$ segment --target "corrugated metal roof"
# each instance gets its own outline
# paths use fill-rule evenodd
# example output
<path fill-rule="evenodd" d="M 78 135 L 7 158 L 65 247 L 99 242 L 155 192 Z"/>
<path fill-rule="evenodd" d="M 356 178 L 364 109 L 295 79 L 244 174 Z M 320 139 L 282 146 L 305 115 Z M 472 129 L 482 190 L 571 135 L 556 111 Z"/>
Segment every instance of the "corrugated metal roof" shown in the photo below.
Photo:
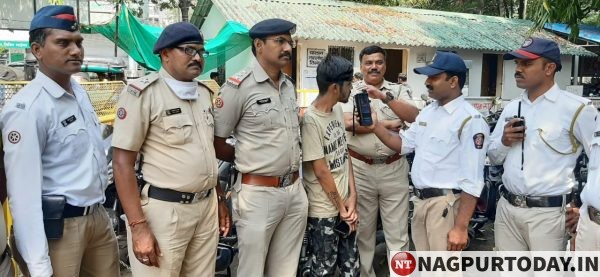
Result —
<path fill-rule="evenodd" d="M 235 20 L 249 27 L 253 26 L 256 22 L 269 18 L 281 18 L 295 22 L 298 26 L 294 36 L 303 39 L 314 39 L 357 42 L 376 44 L 388 44 L 411 47 L 420 46 L 449 49 L 469 49 L 504 52 L 518 48 L 529 35 L 529 30 L 532 25 L 531 21 L 488 16 L 384 6 L 362 4 L 351 2 L 328 0 L 212 0 L 215 7 L 219 9 L 227 20 Z M 563 54 L 590 56 L 594 54 L 582 48 L 548 32 L 542 31 L 534 35 L 550 38 L 558 42 Z"/>

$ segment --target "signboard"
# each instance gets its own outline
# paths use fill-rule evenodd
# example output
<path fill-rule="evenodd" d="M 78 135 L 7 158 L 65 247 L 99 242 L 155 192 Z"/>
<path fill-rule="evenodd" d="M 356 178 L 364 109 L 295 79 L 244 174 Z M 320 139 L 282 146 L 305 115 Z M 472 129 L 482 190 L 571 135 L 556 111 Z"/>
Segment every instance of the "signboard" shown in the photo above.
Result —
<path fill-rule="evenodd" d="M 326 49 L 308 48 L 307 49 L 307 67 L 317 67 L 320 62 L 324 59 L 327 53 Z"/>
<path fill-rule="evenodd" d="M 0 40 L 0 48 L 11 48 L 24 49 L 29 48 L 29 42 L 27 41 L 4 41 Z"/>

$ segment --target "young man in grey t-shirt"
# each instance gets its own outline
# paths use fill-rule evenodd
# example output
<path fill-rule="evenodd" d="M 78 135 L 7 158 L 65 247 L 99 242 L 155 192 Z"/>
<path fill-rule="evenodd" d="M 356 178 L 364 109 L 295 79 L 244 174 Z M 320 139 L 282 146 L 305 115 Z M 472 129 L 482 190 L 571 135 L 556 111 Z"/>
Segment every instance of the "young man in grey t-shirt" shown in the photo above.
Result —
<path fill-rule="evenodd" d="M 309 201 L 308 224 L 308 248 L 310 260 L 311 276 L 332 276 L 337 265 L 342 276 L 356 276 L 360 275 L 359 264 L 359 257 L 355 231 L 358 223 L 358 216 L 356 208 L 356 192 L 352 170 L 351 161 L 348 157 L 346 134 L 344 124 L 343 111 L 338 102 L 347 103 L 352 87 L 352 64 L 347 60 L 338 56 L 327 56 L 319 65 L 317 69 L 317 82 L 319 89 L 319 95 L 308 108 L 305 114 L 302 129 L 303 171 L 304 184 Z"/>

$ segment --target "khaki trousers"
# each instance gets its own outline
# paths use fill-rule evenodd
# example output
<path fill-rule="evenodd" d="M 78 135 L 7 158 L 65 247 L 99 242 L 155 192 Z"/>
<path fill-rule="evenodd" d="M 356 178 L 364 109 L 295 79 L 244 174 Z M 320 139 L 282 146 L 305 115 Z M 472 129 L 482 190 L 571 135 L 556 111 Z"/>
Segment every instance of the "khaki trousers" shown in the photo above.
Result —
<path fill-rule="evenodd" d="M 578 223 L 576 241 L 575 246 L 577 251 L 600 251 L 600 225 L 590 220 L 589 215 L 587 209 L 587 204 L 580 208 L 580 217 Z"/>
<path fill-rule="evenodd" d="M 131 232 L 131 228 L 127 228 L 129 259 L 133 276 L 146 277 L 212 277 L 215 273 L 217 247 L 219 238 L 218 227 L 217 198 L 215 190 L 211 192 L 210 196 L 195 203 L 183 204 L 158 200 L 147 197 L 147 185 L 141 194 L 142 209 L 149 225 L 157 241 L 162 255 L 159 259 L 159 268 L 144 265 L 134 256 Z"/>
<path fill-rule="evenodd" d="M 238 234 L 239 258 L 238 272 L 244 276 L 256 276 L 291 277 L 296 276 L 301 246 L 307 222 L 308 204 L 306 193 L 299 179 L 292 185 L 281 188 L 276 188 L 243 184 L 239 183 L 235 185 L 232 196 L 232 215 Z"/>
<path fill-rule="evenodd" d="M 416 251 L 447 251 L 447 235 L 454 225 L 455 219 L 457 215 L 460 202 L 460 194 L 449 193 L 445 196 L 434 197 L 422 200 L 415 197 L 413 203 L 414 205 L 413 216 L 411 220 L 411 233 Z"/>
<path fill-rule="evenodd" d="M 498 203 L 495 222 L 495 249 L 501 251 L 562 251 L 566 250 L 567 237 L 565 231 L 565 208 L 561 207 L 537 208 L 526 208 L 516 207 L 512 205 L 502 196 Z"/>
<path fill-rule="evenodd" d="M 373 263 L 376 238 L 377 218 L 380 213 L 387 247 L 387 251 L 407 251 L 409 246 L 408 229 L 408 200 L 409 190 L 408 173 L 409 167 L 405 157 L 390 164 L 378 164 L 370 165 L 352 157 L 353 170 L 358 198 L 359 226 L 357 235 L 361 266 L 361 276 L 374 276 Z"/>
<path fill-rule="evenodd" d="M 56 240 L 48 240 L 49 252 L 54 277 L 76 277 L 80 276 L 113 277 L 120 275 L 119 267 L 118 248 L 116 237 L 112 228 L 107 212 L 102 207 L 91 214 L 84 216 L 69 218 L 64 219 L 64 225 L 63 238 Z"/>

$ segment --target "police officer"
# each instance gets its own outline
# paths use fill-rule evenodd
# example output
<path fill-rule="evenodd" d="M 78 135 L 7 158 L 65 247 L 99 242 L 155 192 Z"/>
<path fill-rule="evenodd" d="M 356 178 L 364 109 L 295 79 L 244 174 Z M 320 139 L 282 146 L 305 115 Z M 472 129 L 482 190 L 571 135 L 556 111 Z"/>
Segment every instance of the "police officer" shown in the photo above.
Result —
<path fill-rule="evenodd" d="M 596 251 L 600 250 L 600 151 L 600 122 L 597 122 L 596 128 L 591 143 L 590 160 L 588 164 L 589 172 L 587 182 L 581 194 L 582 206 L 579 210 L 580 214 L 577 229 L 575 247 L 577 251 Z"/>
<path fill-rule="evenodd" d="M 398 83 L 401 89 L 406 91 L 406 92 L 412 100 L 413 98 L 413 93 L 412 88 L 408 85 L 407 80 L 407 75 L 404 73 L 399 73 L 398 76 Z"/>
<path fill-rule="evenodd" d="M 295 276 L 304 232 L 306 224 L 308 204 L 307 197 L 299 178 L 300 146 L 299 120 L 295 89 L 291 79 L 281 71 L 291 61 L 293 48 L 295 44 L 291 37 L 295 29 L 295 23 L 280 19 L 268 19 L 257 23 L 250 29 L 249 34 L 252 39 L 252 51 L 256 58 L 255 64 L 228 79 L 215 102 L 215 147 L 219 160 L 234 161 L 241 175 L 232 193 L 233 217 L 238 234 L 240 254 L 238 271 L 248 276 Z M 234 148 L 224 141 L 233 133 L 237 141 Z"/>
<path fill-rule="evenodd" d="M 408 250 L 408 177 L 409 165 L 405 157 L 384 145 L 368 128 L 361 126 L 353 120 L 354 101 L 348 101 L 343 107 L 348 140 L 349 152 L 351 156 L 357 191 L 360 217 L 358 232 L 358 242 L 361 265 L 361 276 L 375 276 L 372 266 L 376 241 L 375 237 L 378 215 L 381 215 L 387 248 L 391 251 Z M 399 86 L 385 80 L 384 76 L 386 69 L 386 52 L 380 46 L 370 46 L 363 49 L 359 55 L 361 71 L 364 79 L 353 85 L 352 97 L 366 88 L 378 89 L 387 96 L 382 100 L 372 98 L 371 105 L 377 113 L 381 125 L 396 132 L 403 126 L 402 120 L 413 122 L 418 110 L 409 103 L 410 97 Z M 396 115 L 393 109 L 397 107 L 400 116 Z"/>
<path fill-rule="evenodd" d="M 462 58 L 453 53 L 437 51 L 432 63 L 427 66 L 413 69 L 415 73 L 428 76 L 425 83 L 430 97 L 437 101 L 423 109 L 407 131 L 400 131 L 400 137 L 388 131 L 379 123 L 373 131 L 386 145 L 403 154 L 414 151 L 415 155 L 411 175 L 415 189 L 414 211 L 411 223 L 411 234 L 417 251 L 459 251 L 466 247 L 468 239 L 467 228 L 483 185 L 483 170 L 489 133 L 489 128 L 479 112 L 466 101 L 461 92 L 465 82 L 467 68 Z M 371 89 L 369 93 L 380 99 L 386 97 L 381 93 Z"/>
<path fill-rule="evenodd" d="M 158 73 L 154 73 L 130 83 L 122 93 L 119 99 L 112 144 L 114 148 L 113 161 L 117 190 L 128 220 L 128 250 L 134 276 L 214 276 L 216 253 L 219 235 L 219 224 L 224 235 L 229 231 L 229 218 L 223 195 L 215 191 L 218 176 L 217 163 L 213 146 L 213 115 L 210 89 L 194 79 L 202 73 L 206 54 L 203 37 L 198 28 L 189 23 L 182 22 L 169 25 L 163 30 L 152 51 L 160 56 L 162 67 Z M 140 164 L 143 177 L 141 195 L 138 189 L 134 168 L 138 153 L 143 154 Z"/>
<path fill-rule="evenodd" d="M 104 192 L 107 185 L 107 164 L 102 141 L 99 121 L 86 92 L 71 76 L 80 71 L 84 55 L 83 40 L 72 6 L 45 6 L 36 13 L 31 22 L 30 31 L 31 51 L 38 61 L 40 69 L 33 80 L 13 97 L 3 110 L 0 119 L 5 154 L 4 159 L 16 244 L 25 261 L 32 276 L 77 276 L 87 274 L 93 276 L 119 276 L 119 270 L 117 242 L 107 214 L 102 205 L 105 199 Z"/>
<path fill-rule="evenodd" d="M 488 155 L 492 163 L 504 165 L 502 197 L 498 204 L 495 225 L 495 240 L 497 249 L 507 251 L 564 251 L 566 246 L 565 225 L 565 207 L 571 200 L 570 194 L 575 182 L 572 172 L 582 148 L 588 153 L 594 131 L 596 112 L 591 101 L 560 89 L 554 81 L 554 75 L 562 68 L 559 48 L 556 43 L 550 40 L 538 38 L 529 38 L 523 44 L 521 48 L 504 55 L 505 60 L 515 60 L 515 78 L 517 86 L 526 90 L 523 94 L 509 103 L 500 116 L 500 120 L 507 120 L 503 128 L 496 128 L 492 134 Z"/>

